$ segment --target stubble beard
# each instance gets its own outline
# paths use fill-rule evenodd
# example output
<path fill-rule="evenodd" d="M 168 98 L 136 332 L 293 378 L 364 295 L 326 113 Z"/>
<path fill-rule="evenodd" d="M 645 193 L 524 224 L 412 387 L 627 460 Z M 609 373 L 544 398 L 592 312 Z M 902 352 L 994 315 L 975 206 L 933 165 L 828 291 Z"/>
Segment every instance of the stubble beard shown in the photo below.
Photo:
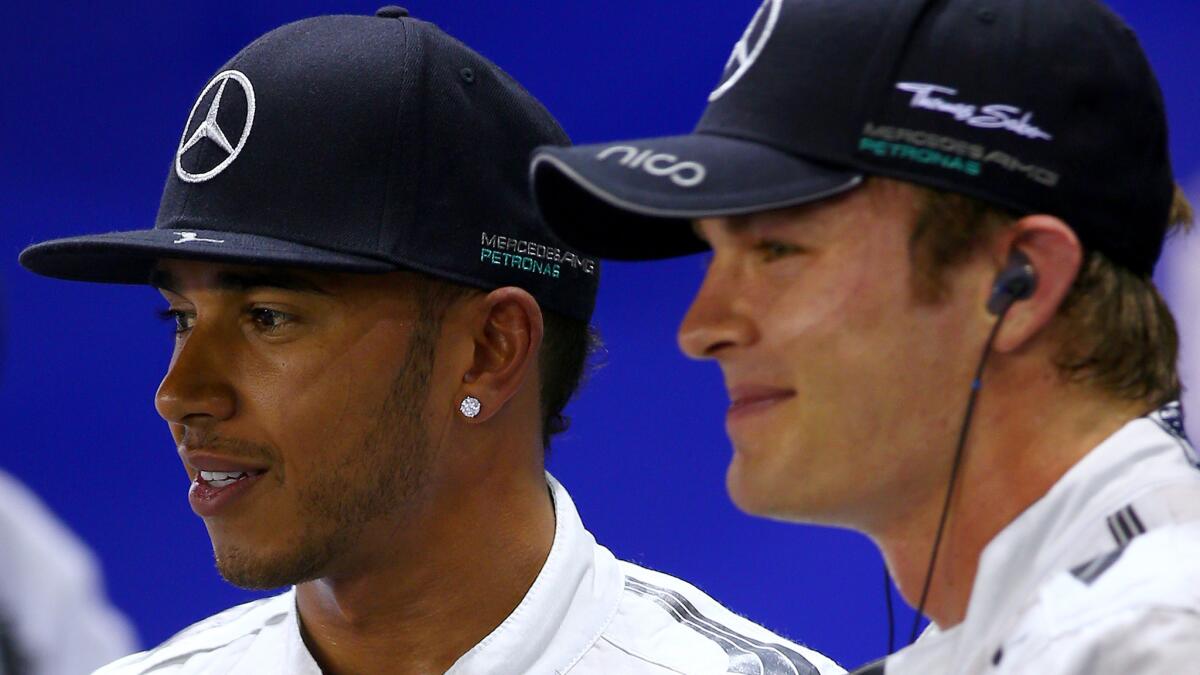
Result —
<path fill-rule="evenodd" d="M 347 455 L 347 461 L 329 468 L 300 494 L 301 520 L 305 524 L 303 533 L 279 555 L 268 557 L 257 551 L 234 545 L 213 548 L 219 575 L 234 586 L 252 590 L 272 589 L 318 579 L 359 539 L 368 524 L 398 512 L 420 496 L 427 484 L 432 452 L 421 414 L 431 379 L 436 339 L 428 325 L 415 330 L 407 358 L 375 418 L 379 421 L 368 430 L 358 448 Z"/>

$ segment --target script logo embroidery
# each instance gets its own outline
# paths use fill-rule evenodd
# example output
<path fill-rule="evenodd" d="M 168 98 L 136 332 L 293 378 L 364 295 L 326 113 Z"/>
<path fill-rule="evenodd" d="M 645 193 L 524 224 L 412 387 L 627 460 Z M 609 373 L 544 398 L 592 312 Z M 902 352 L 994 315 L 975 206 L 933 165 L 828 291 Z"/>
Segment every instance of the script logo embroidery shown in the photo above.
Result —
<path fill-rule="evenodd" d="M 176 155 L 175 170 L 180 179 L 186 182 L 195 183 L 207 181 L 224 171 L 237 157 L 244 147 L 252 128 L 255 111 L 255 94 L 249 79 L 241 71 L 229 70 L 217 75 L 203 90 L 194 105 L 184 129 Z M 246 116 L 237 145 L 231 144 L 229 138 L 218 122 L 218 117 L 227 86 L 231 80 L 243 90 L 246 102 Z M 191 173 L 183 168 L 182 161 L 184 155 L 205 140 L 216 145 L 228 155 L 213 168 L 201 173 Z M 188 137 L 188 131 L 204 98 L 215 85 L 218 89 L 201 123 Z"/>
<path fill-rule="evenodd" d="M 954 96 L 959 92 L 955 89 L 930 83 L 912 82 L 901 82 L 896 84 L 897 89 L 914 94 L 909 104 L 912 108 L 924 109 L 949 114 L 959 121 L 977 128 L 1002 129 L 1030 139 L 1052 140 L 1053 136 L 1033 124 L 1033 112 L 1024 112 L 1019 107 L 1002 104 L 992 104 L 981 106 L 949 100 L 938 95 Z"/>
<path fill-rule="evenodd" d="M 709 102 L 717 100 L 738 82 L 749 70 L 762 53 L 775 28 L 782 10 L 783 0 L 765 0 L 751 20 L 743 35 L 735 45 L 725 67 L 725 75 L 719 85 L 709 96 Z"/>
<path fill-rule="evenodd" d="M 682 187 L 689 188 L 694 187 L 704 181 L 707 172 L 703 165 L 694 161 L 681 161 L 677 156 L 648 149 L 643 150 L 633 146 L 619 145 L 604 149 L 595 157 L 601 162 L 618 153 L 624 153 L 618 163 L 630 169 L 640 169 L 654 176 L 669 177 L 671 181 Z"/>
<path fill-rule="evenodd" d="M 207 238 L 200 238 L 197 233 L 193 232 L 181 231 L 174 233 L 180 238 L 172 242 L 174 244 L 182 244 L 192 242 L 225 243 L 225 240 L 219 240 Z"/>

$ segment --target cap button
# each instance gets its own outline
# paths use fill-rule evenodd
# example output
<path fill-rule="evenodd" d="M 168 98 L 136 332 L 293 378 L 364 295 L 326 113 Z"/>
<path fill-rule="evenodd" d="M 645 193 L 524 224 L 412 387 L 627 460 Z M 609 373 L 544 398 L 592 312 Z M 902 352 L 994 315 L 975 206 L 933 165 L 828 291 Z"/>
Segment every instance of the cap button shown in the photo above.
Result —
<path fill-rule="evenodd" d="M 376 11 L 375 16 L 382 18 L 390 18 L 397 19 L 410 16 L 408 10 L 402 7 L 391 5 L 380 8 Z"/>

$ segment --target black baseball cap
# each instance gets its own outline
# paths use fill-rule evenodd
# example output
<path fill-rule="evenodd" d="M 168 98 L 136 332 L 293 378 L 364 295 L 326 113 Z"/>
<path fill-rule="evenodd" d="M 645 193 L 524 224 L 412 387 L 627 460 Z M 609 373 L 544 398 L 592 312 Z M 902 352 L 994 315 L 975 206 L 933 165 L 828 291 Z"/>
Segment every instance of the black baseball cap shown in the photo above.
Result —
<path fill-rule="evenodd" d="M 584 321 L 591 316 L 598 284 L 599 264 L 570 250 L 549 232 L 532 202 L 526 175 L 530 153 L 539 145 L 569 143 L 568 138 L 544 107 L 501 69 L 431 24 L 411 18 L 403 8 L 386 7 L 373 16 L 321 16 L 286 25 L 258 38 L 219 69 L 202 90 L 187 120 L 168 175 L 154 229 L 57 239 L 24 249 L 19 262 L 38 274 L 65 279 L 146 284 L 157 259 L 178 258 L 375 273 L 406 268 L 486 290 L 511 285 L 527 289 L 545 308 Z"/>
<path fill-rule="evenodd" d="M 691 231 L 689 219 L 747 213 L 812 202 L 853 189 L 869 175 L 887 176 L 975 197 L 1020 214 L 1048 213 L 1070 223 L 1084 245 L 1145 276 L 1150 274 L 1162 248 L 1174 190 L 1162 93 L 1132 29 L 1100 2 L 1085 0 L 765 0 L 739 40 L 693 134 L 568 148 L 545 147 L 535 153 L 531 170 L 538 204 L 553 229 L 566 241 L 596 256 L 632 260 L 684 255 L 706 247 Z"/>

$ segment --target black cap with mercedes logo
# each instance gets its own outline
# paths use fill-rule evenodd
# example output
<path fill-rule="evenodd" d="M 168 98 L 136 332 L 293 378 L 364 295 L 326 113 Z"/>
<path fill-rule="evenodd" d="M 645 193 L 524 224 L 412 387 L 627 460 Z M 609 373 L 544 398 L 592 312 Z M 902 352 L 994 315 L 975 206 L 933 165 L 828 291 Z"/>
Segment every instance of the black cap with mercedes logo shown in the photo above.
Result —
<path fill-rule="evenodd" d="M 812 202 L 851 190 L 869 175 L 887 176 L 972 196 L 1020 214 L 1049 213 L 1070 223 L 1084 244 L 1141 275 L 1150 275 L 1161 250 L 1174 189 L 1163 100 L 1158 84 L 1131 28 L 1096 0 L 765 0 L 733 50 L 723 76 L 693 134 L 537 151 L 531 168 L 538 205 L 554 230 L 567 242 L 600 257 L 633 260 L 684 255 L 706 247 L 691 231 L 690 219 L 755 212 Z"/>
<path fill-rule="evenodd" d="M 591 316 L 598 282 L 599 266 L 556 240 L 542 223 L 527 187 L 528 156 L 539 145 L 569 143 L 565 134 L 543 106 L 497 66 L 431 24 L 411 18 L 402 7 L 384 7 L 374 16 L 321 16 L 286 25 L 262 36 L 237 54 L 210 79 L 191 110 L 174 157 L 153 229 L 58 239 L 30 246 L 20 255 L 21 264 L 38 274 L 65 279 L 146 284 L 157 259 L 182 258 L 259 265 L 279 265 L 370 273 L 409 269 L 483 289 L 512 285 L 527 289 L 545 308 L 585 321 Z"/>

